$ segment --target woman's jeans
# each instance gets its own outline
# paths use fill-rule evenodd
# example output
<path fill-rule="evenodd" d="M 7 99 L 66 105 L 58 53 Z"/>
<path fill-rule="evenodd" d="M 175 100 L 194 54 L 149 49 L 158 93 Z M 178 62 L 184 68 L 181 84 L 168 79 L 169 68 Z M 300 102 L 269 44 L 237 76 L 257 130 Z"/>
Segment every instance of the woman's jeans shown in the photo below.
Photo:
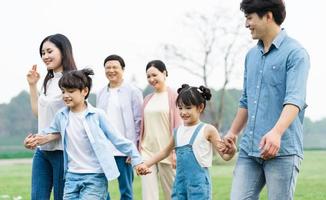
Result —
<path fill-rule="evenodd" d="M 64 186 L 63 173 L 63 151 L 59 150 L 53 151 L 44 151 L 37 148 L 34 155 L 33 159 L 32 170 L 32 183 L 31 200 L 46 200 L 50 199 L 50 195 L 53 187 L 53 192 L 54 200 L 63 200 L 63 190 Z"/>

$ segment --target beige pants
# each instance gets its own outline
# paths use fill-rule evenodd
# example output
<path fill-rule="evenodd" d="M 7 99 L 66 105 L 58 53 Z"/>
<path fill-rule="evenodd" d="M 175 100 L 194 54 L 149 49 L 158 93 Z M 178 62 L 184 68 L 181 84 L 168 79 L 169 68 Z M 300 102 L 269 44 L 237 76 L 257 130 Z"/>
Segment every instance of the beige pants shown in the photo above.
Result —
<path fill-rule="evenodd" d="M 142 200 L 159 200 L 159 186 L 158 181 L 160 181 L 163 191 L 166 200 L 170 200 L 171 196 L 172 188 L 175 176 L 175 171 L 172 167 L 172 165 L 168 164 L 159 163 L 153 166 L 149 169 L 153 172 L 149 174 L 141 177 L 142 183 Z"/>

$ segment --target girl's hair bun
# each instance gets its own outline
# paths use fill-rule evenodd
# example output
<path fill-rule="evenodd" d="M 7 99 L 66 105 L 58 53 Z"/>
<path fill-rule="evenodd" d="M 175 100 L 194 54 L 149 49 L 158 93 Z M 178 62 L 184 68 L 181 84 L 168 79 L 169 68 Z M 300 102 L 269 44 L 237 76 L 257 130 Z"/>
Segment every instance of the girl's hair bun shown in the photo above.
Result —
<path fill-rule="evenodd" d="M 209 90 L 208 88 L 204 86 L 200 86 L 198 89 L 200 90 L 200 92 L 204 99 L 208 101 L 209 100 L 210 100 L 212 95 L 211 94 L 210 88 Z"/>
<path fill-rule="evenodd" d="M 187 84 L 182 84 L 181 88 L 178 88 L 177 91 L 178 95 L 182 90 L 186 89 L 189 89 L 191 87 Z"/>

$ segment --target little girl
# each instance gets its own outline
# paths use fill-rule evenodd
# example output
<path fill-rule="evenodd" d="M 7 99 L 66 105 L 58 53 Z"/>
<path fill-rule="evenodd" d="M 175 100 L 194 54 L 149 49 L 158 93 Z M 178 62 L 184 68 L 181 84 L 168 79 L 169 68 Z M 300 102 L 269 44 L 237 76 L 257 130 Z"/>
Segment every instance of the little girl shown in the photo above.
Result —
<path fill-rule="evenodd" d="M 122 137 L 107 119 L 104 111 L 93 107 L 85 101 L 88 97 L 92 84 L 92 80 L 89 75 L 93 75 L 92 69 L 82 69 L 84 70 L 71 71 L 63 75 L 59 82 L 59 86 L 62 91 L 62 96 L 66 107 L 57 112 L 49 128 L 42 131 L 45 133 L 52 133 L 52 134 L 32 136 L 29 146 L 32 147 L 39 145 L 44 144 L 62 137 L 63 148 L 64 152 L 64 166 L 65 178 L 64 195 L 63 199 L 94 199 L 105 200 L 107 195 L 108 181 L 117 178 L 119 174 L 108 140 L 121 152 L 131 157 L 131 164 L 139 171 L 145 174 L 148 173 L 146 166 L 142 164 L 142 160 L 136 147 L 132 142 Z"/>
<path fill-rule="evenodd" d="M 149 167 L 170 155 L 171 151 L 175 149 L 177 158 L 176 175 L 173 188 L 172 197 L 173 200 L 187 199 L 190 200 L 206 200 L 211 199 L 211 183 L 208 168 L 212 165 L 213 148 L 215 148 L 224 160 L 230 160 L 236 151 L 236 147 L 233 142 L 229 150 L 230 154 L 224 154 L 221 152 L 227 148 L 225 144 L 222 141 L 216 128 L 209 124 L 204 123 L 200 121 L 200 115 L 204 110 L 206 105 L 206 101 L 211 99 L 211 95 L 210 90 L 204 86 L 196 87 L 191 87 L 184 83 L 181 88 L 178 89 L 178 96 L 176 100 L 176 104 L 179 108 L 180 114 L 184 124 L 174 130 L 174 138 L 171 139 L 168 146 L 163 150 L 144 163 Z"/>

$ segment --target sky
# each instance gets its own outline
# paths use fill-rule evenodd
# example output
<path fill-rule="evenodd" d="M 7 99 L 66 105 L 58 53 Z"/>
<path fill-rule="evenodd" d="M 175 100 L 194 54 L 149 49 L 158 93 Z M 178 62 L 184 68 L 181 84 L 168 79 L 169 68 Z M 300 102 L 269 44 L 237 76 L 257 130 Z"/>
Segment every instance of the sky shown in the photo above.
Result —
<path fill-rule="evenodd" d="M 2 72 L 0 76 L 0 103 L 8 103 L 10 99 L 18 94 L 23 90 L 28 90 L 28 85 L 26 79 L 26 73 L 36 63 L 43 79 L 46 72 L 46 69 L 40 58 L 38 51 L 40 42 L 47 36 L 56 33 L 61 33 L 67 36 L 72 43 L 74 55 L 78 68 L 91 67 L 95 71 L 93 92 L 97 91 L 106 84 L 103 68 L 103 61 L 109 54 L 117 54 L 122 56 L 126 61 L 125 79 L 130 80 L 135 77 L 138 86 L 144 88 L 146 83 L 145 67 L 149 60 L 158 59 L 164 60 L 161 49 L 163 44 L 178 42 L 184 36 L 183 20 L 186 13 L 199 12 L 210 12 L 215 9 L 223 7 L 225 11 L 239 13 L 239 0 L 136 0 L 95 0 L 91 1 L 81 0 L 12 0 L 0 2 L 0 24 L 1 28 L 0 35 L 0 68 Z M 326 2 L 321 0 L 285 0 L 287 12 L 287 16 L 283 26 L 288 34 L 299 41 L 309 52 L 311 60 L 311 67 L 308 80 L 307 95 L 308 108 L 305 115 L 314 120 L 319 120 L 326 117 L 326 92 L 322 89 L 326 84 L 326 73 L 324 53 L 321 49 L 326 45 L 326 27 L 321 22 L 326 18 L 326 14 L 323 10 L 326 6 Z M 168 84 L 175 88 L 186 82 L 197 85 L 203 84 L 199 80 L 183 71 L 167 66 L 169 71 Z M 231 81 L 229 87 L 241 89 L 242 85 L 242 77 L 243 63 L 241 62 L 237 68 L 238 76 Z M 218 89 L 221 85 L 219 81 L 223 78 L 217 73 L 213 88 Z M 250 37 L 249 31 L 245 31 L 243 37 Z M 188 39 L 189 45 L 190 49 L 192 41 Z"/>

